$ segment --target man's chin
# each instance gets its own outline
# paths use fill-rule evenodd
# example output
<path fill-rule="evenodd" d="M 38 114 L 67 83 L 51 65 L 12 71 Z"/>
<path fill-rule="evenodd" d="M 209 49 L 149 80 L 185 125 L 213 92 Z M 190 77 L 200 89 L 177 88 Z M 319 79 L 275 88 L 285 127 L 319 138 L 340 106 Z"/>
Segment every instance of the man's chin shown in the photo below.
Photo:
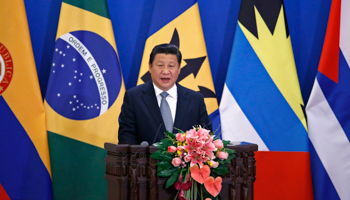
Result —
<path fill-rule="evenodd" d="M 174 84 L 175 83 L 162 83 L 159 88 L 164 91 L 166 91 L 170 89 Z"/>

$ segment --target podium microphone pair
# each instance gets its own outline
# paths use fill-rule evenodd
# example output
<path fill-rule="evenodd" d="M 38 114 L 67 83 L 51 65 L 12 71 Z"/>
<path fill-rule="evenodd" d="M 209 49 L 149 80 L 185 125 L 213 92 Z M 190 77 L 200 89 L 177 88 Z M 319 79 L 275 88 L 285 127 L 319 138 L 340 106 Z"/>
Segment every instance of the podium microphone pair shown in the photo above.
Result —
<path fill-rule="evenodd" d="M 157 132 L 155 136 L 152 144 L 154 144 L 155 141 L 158 135 L 160 129 L 163 124 L 164 123 L 160 123 L 159 127 L 158 128 Z M 150 144 L 146 141 L 143 141 L 143 143 L 142 141 L 140 145 L 143 146 L 147 146 Z"/>

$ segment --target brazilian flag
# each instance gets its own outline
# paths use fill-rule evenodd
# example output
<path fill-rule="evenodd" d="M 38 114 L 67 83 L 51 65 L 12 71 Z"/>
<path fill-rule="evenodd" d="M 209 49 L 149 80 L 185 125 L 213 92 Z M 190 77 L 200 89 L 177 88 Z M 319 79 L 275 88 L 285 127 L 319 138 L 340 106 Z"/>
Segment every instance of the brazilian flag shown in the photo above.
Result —
<path fill-rule="evenodd" d="M 53 194 L 55 199 L 107 199 L 107 183 L 104 177 L 105 170 L 104 163 L 106 152 L 103 148 L 105 142 L 118 143 L 117 131 L 119 126 L 118 118 L 125 90 L 112 27 L 106 0 L 63 0 L 60 15 L 55 47 L 45 101 L 45 107 L 47 115 L 47 125 L 52 171 Z"/>
<path fill-rule="evenodd" d="M 202 27 L 198 5 L 197 1 L 190 0 L 172 1 L 164 1 L 156 0 L 154 4 L 148 39 L 146 41 L 141 65 L 137 85 L 142 84 L 152 79 L 148 69 L 149 56 L 154 46 L 164 43 L 170 43 L 178 46 L 182 54 L 183 60 L 181 63 L 181 70 L 177 82 L 183 86 L 203 94 L 208 113 L 213 121 L 213 128 L 215 129 L 219 123 L 214 123 L 216 119 L 219 119 L 218 114 L 218 104 L 213 83 L 204 37 Z"/>

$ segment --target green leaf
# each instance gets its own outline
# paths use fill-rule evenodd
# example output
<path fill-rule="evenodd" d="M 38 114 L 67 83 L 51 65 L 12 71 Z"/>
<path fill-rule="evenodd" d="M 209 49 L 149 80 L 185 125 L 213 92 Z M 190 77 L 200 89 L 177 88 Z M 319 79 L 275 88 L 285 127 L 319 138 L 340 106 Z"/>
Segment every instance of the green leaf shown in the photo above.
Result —
<path fill-rule="evenodd" d="M 162 158 L 161 155 L 163 151 L 164 150 L 158 150 L 152 154 L 151 157 L 155 159 L 161 159 Z"/>
<path fill-rule="evenodd" d="M 166 189 L 173 185 L 178 179 L 180 174 L 180 170 L 181 171 L 178 167 L 178 170 L 172 174 L 169 178 L 166 183 Z"/>
<path fill-rule="evenodd" d="M 166 151 L 160 150 L 159 150 L 155 152 L 151 155 L 152 158 L 160 160 L 165 161 L 171 162 L 174 156 L 175 156 L 173 153 L 173 155 L 170 153 Z"/>
<path fill-rule="evenodd" d="M 197 195 L 198 197 L 197 193 L 198 191 L 197 186 L 197 182 L 192 180 L 192 184 L 193 188 L 194 192 L 193 190 L 194 196 L 194 200 L 197 200 Z"/>
<path fill-rule="evenodd" d="M 166 145 L 166 151 L 169 146 L 174 146 L 174 145 L 173 141 L 172 141 L 168 139 L 162 139 L 161 142 L 165 147 Z"/>
<path fill-rule="evenodd" d="M 164 177 L 166 177 L 171 175 L 176 171 L 180 169 L 177 167 L 173 167 L 175 168 L 167 169 L 163 170 L 158 172 L 158 175 Z"/>
<path fill-rule="evenodd" d="M 167 148 L 163 143 L 159 142 L 158 143 L 154 143 L 153 146 L 154 146 L 161 150 L 167 150 Z"/>
<path fill-rule="evenodd" d="M 177 139 L 176 138 L 174 134 L 167 131 L 167 134 L 169 138 L 175 140 L 173 139 Z"/>
<path fill-rule="evenodd" d="M 176 195 L 174 199 L 174 200 L 177 199 L 177 198 L 179 194 L 180 190 L 178 190 Z"/>
<path fill-rule="evenodd" d="M 234 154 L 235 152 L 235 151 L 231 149 L 225 148 L 224 151 L 230 154 Z"/>
<path fill-rule="evenodd" d="M 204 198 L 203 199 L 208 198 L 213 199 L 211 197 L 213 196 L 211 195 L 210 195 L 208 191 L 206 189 L 204 185 L 203 183 L 200 187 L 202 187 L 202 193 Z"/>
<path fill-rule="evenodd" d="M 228 158 L 226 159 L 229 160 L 231 162 L 232 159 L 236 157 L 236 155 L 234 154 L 229 154 Z"/>
<path fill-rule="evenodd" d="M 162 161 L 156 164 L 158 167 L 158 171 L 160 171 L 166 169 L 173 168 L 174 167 L 171 162 L 166 161 Z"/>
<path fill-rule="evenodd" d="M 170 169 L 169 168 L 163 167 L 157 167 L 157 170 L 158 172 L 166 169 Z"/>
<path fill-rule="evenodd" d="M 194 190 L 194 186 L 193 181 L 191 181 L 192 183 L 190 190 L 190 199 L 193 199 L 194 200 L 194 192 L 193 194 Z"/>
<path fill-rule="evenodd" d="M 220 163 L 218 167 L 211 170 L 218 175 L 223 175 L 227 173 L 228 171 L 227 166 L 224 164 Z"/>
<path fill-rule="evenodd" d="M 225 147 L 231 142 L 227 140 L 222 140 L 224 147 Z"/>
<path fill-rule="evenodd" d="M 162 160 L 170 162 L 173 160 L 174 156 L 167 154 L 164 153 L 160 156 L 162 156 Z"/>

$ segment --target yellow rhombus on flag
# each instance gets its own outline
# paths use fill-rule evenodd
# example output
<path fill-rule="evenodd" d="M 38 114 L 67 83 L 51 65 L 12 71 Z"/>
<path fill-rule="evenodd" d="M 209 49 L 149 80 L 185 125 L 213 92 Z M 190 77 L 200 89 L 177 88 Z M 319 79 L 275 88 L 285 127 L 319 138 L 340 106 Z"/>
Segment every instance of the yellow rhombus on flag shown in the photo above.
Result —
<path fill-rule="evenodd" d="M 104 178 L 105 169 L 103 161 L 106 155 L 103 145 L 107 142 L 118 143 L 118 118 L 125 90 L 112 27 L 106 0 L 64 0 L 62 4 L 55 47 L 48 86 L 45 101 L 45 107 L 47 114 L 47 126 L 52 167 L 53 189 L 55 199 L 107 199 L 107 184 Z"/>

